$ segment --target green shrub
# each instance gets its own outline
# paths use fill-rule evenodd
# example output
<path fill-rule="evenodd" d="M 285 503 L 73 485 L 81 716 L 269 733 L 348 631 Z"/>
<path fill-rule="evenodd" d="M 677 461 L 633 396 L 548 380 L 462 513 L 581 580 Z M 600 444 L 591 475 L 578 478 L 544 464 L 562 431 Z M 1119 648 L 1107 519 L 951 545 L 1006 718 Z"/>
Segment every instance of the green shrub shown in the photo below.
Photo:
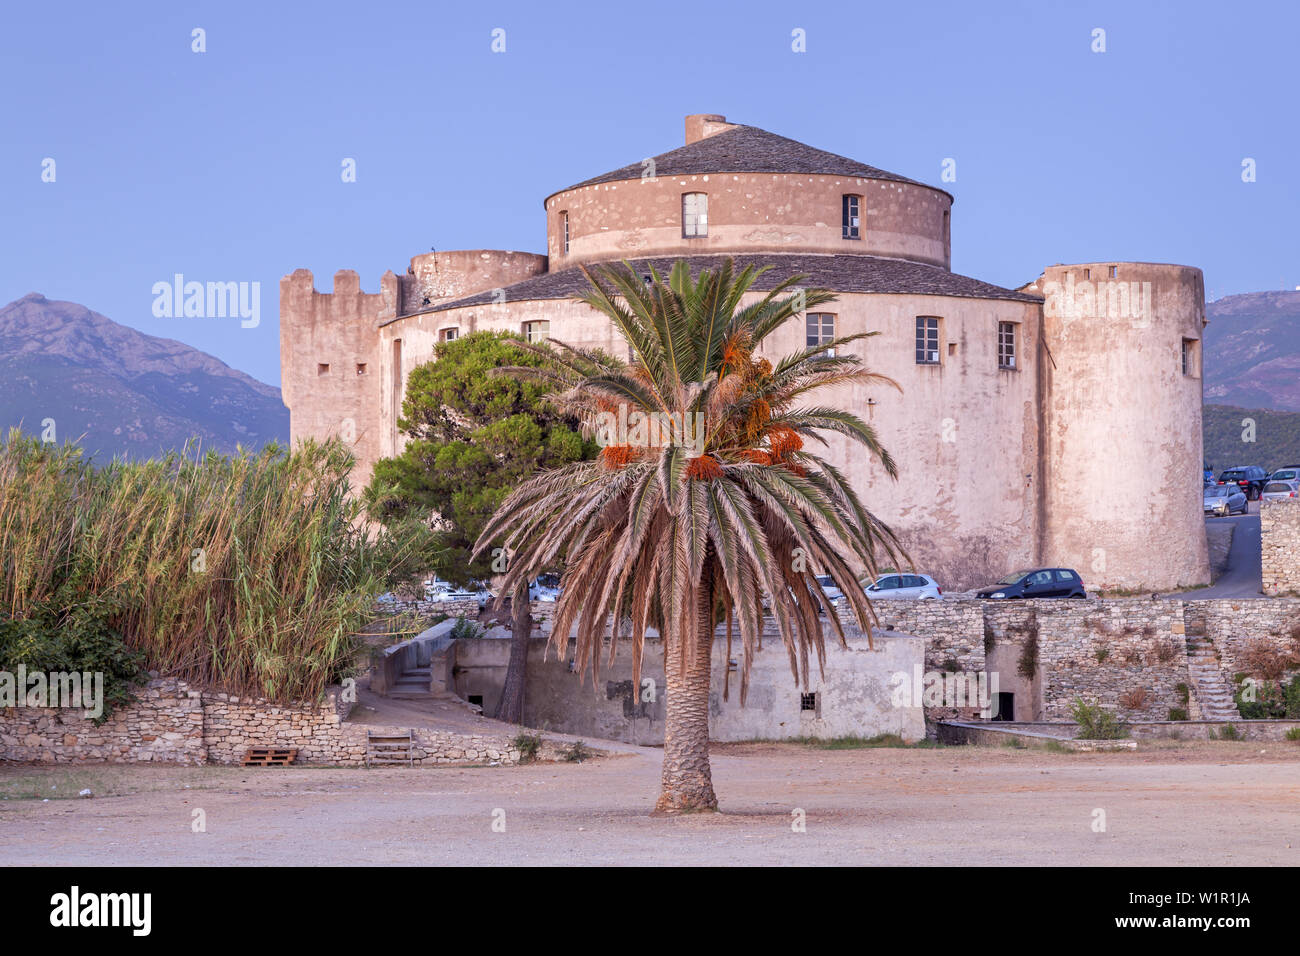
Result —
<path fill-rule="evenodd" d="M 567 762 L 582 762 L 594 756 L 594 752 L 584 744 L 586 743 L 580 740 L 574 742 L 560 752 L 561 759 Z"/>
<path fill-rule="evenodd" d="M 542 745 L 542 737 L 526 733 L 519 733 L 511 742 L 512 747 L 520 752 L 520 763 L 529 763 L 536 759 Z"/>
<path fill-rule="evenodd" d="M 1178 698 L 1185 707 L 1190 702 L 1190 689 L 1188 684 L 1181 682 L 1175 685 L 1175 690 Z"/>
<path fill-rule="evenodd" d="M 1293 727 L 1286 731 L 1285 738 L 1290 741 L 1300 741 L 1300 727 Z"/>
<path fill-rule="evenodd" d="M 1170 708 L 1168 714 L 1168 720 L 1173 721 L 1186 721 L 1188 718 L 1187 710 L 1183 708 Z"/>
<path fill-rule="evenodd" d="M 463 617 L 459 617 L 450 629 L 449 636 L 453 639 L 474 639 L 481 638 L 485 632 L 483 628 L 475 622 L 469 620 Z"/>
<path fill-rule="evenodd" d="M 1242 734 L 1233 723 L 1226 723 L 1221 729 L 1218 739 L 1235 741 L 1244 739 Z"/>
<path fill-rule="evenodd" d="M 1076 697 L 1071 709 L 1071 715 L 1078 725 L 1077 739 L 1116 739 L 1125 738 L 1130 735 L 1130 727 L 1113 712 L 1104 709 L 1098 704 L 1089 705 L 1081 698 Z"/>

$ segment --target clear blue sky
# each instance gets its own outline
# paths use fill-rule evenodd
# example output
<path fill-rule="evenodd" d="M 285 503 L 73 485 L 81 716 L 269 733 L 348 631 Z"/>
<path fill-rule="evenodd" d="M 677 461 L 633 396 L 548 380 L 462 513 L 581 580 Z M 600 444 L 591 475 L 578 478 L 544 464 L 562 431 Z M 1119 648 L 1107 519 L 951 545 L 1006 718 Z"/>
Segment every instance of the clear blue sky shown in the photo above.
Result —
<path fill-rule="evenodd" d="M 1115 258 L 1178 262 L 1202 267 L 1212 296 L 1300 285 L 1300 130 L 1296 95 L 1300 4 L 1135 2 L 745 3 L 303 3 L 229 0 L 211 3 L 7 3 L 0 17 L 0 304 L 32 291 L 79 302 L 145 332 L 181 339 L 265 380 L 278 384 L 278 279 L 298 266 L 311 269 L 325 292 L 338 268 L 355 268 L 367 291 L 429 247 L 544 250 L 543 197 L 560 187 L 682 144 L 684 114 L 716 112 L 952 191 L 954 270 L 1006 286 L 1031 280 L 1048 263 Z M 262 324 L 245 330 L 236 319 L 154 318 L 151 287 L 178 272 L 198 281 L 260 281 Z M 343 158 L 356 158 L 357 183 L 340 181 Z M 941 162 L 956 159 L 957 182 L 940 184 Z M 1244 157 L 1257 160 L 1257 182 L 1241 182 Z M 791 52 L 791 31 L 806 30 L 807 53 Z M 206 53 L 190 52 L 194 27 L 206 30 Z M 1091 52 L 1092 30 L 1105 29 L 1107 52 Z M 40 181 L 45 157 L 56 160 L 56 182 Z M 493 54 L 491 32 L 506 30 L 506 52 Z"/>

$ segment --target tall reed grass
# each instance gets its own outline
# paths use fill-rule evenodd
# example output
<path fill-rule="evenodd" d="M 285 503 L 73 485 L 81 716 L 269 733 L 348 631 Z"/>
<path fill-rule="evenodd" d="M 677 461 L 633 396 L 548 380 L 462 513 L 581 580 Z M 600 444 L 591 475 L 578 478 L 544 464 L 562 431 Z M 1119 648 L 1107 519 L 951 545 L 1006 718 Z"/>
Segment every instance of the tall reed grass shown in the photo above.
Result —
<path fill-rule="evenodd" d="M 278 445 L 229 457 L 190 450 L 161 459 L 91 468 L 75 446 L 43 444 L 14 430 L 0 446 L 0 620 L 46 619 L 56 625 L 74 615 L 91 613 L 119 634 L 126 647 L 143 653 L 147 668 L 201 685 L 281 700 L 317 699 L 327 685 L 348 673 L 357 634 L 371 617 L 376 596 L 420 564 L 418 535 L 368 530 L 359 522 L 359 504 L 347 495 L 352 457 L 341 443 L 304 442 L 290 451 Z"/>

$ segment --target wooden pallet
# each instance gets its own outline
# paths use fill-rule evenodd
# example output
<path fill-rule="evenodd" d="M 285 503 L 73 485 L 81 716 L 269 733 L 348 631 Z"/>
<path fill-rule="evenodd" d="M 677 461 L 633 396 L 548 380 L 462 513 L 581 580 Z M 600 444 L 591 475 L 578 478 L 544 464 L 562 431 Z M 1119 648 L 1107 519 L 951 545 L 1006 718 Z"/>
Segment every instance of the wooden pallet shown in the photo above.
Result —
<path fill-rule="evenodd" d="M 245 753 L 242 766 L 288 766 L 294 762 L 298 752 L 297 748 L 271 747 L 250 747 Z"/>
<path fill-rule="evenodd" d="M 379 734 L 367 731 L 367 749 L 366 762 L 367 766 L 400 764 L 413 765 L 413 731 L 409 730 L 404 734 Z"/>

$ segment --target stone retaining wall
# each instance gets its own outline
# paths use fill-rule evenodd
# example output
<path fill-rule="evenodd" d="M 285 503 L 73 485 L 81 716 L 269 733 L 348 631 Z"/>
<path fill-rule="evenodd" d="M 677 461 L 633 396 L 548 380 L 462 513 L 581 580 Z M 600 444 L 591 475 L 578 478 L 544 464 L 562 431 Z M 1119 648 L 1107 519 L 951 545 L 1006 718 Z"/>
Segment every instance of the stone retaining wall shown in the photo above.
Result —
<path fill-rule="evenodd" d="M 1300 498 L 1261 501 L 1260 513 L 1261 529 L 1262 588 L 1267 595 L 1300 595 Z"/>
<path fill-rule="evenodd" d="M 297 747 L 299 764 L 364 765 L 368 734 L 403 734 L 409 729 L 353 723 L 345 720 L 353 705 L 344 700 L 339 688 L 332 688 L 322 704 L 290 706 L 220 693 L 203 694 L 180 681 L 155 679 L 136 691 L 136 702 L 119 710 L 98 727 L 78 709 L 12 707 L 0 709 L 0 760 L 35 762 L 157 762 L 191 764 L 240 764 L 250 746 Z M 508 737 L 497 735 L 469 735 L 415 728 L 414 763 L 517 763 L 520 756 Z"/>

